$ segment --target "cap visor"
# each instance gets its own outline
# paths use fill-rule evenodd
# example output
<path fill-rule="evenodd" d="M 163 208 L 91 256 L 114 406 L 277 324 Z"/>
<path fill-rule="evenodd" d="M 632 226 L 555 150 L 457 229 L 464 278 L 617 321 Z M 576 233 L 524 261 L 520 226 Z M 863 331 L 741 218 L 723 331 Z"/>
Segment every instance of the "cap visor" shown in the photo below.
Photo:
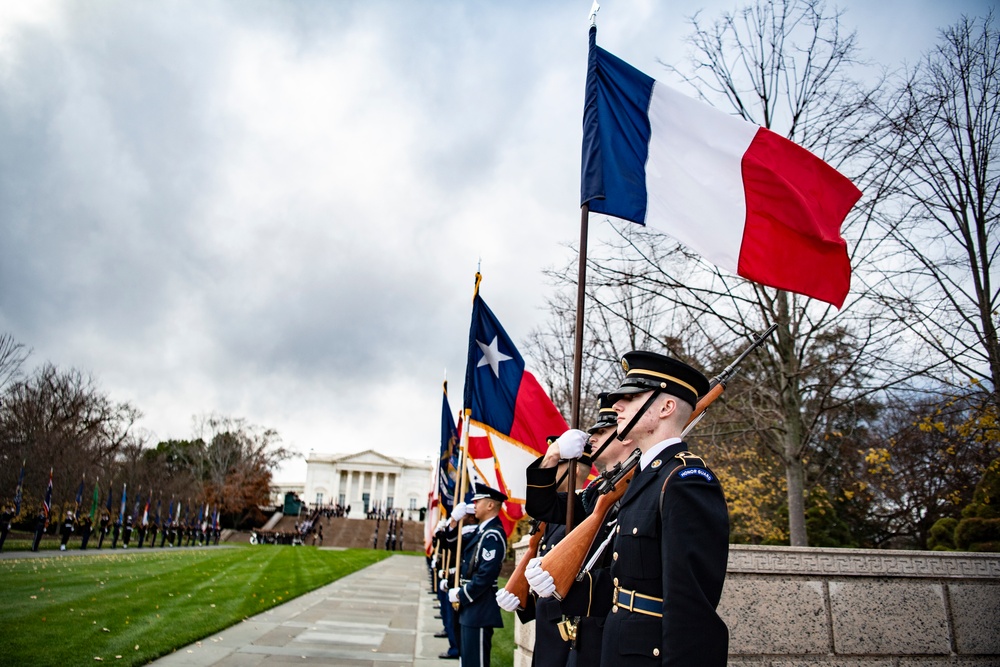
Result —
<path fill-rule="evenodd" d="M 613 392 L 609 393 L 609 400 L 616 402 L 617 401 L 626 396 L 652 391 L 652 389 L 648 387 L 634 386 L 624 386 Z"/>

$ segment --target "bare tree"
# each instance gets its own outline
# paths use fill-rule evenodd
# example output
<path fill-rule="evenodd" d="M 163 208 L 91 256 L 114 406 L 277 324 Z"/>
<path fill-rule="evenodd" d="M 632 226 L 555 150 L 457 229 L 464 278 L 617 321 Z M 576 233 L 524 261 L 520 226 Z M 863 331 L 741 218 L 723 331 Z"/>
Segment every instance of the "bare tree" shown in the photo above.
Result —
<path fill-rule="evenodd" d="M 12 381 L 20 376 L 22 366 L 31 352 L 23 344 L 16 342 L 12 335 L 3 332 L 0 336 L 0 393 Z"/>
<path fill-rule="evenodd" d="M 195 426 L 199 440 L 202 444 L 196 465 L 204 484 L 204 498 L 206 502 L 218 506 L 223 512 L 233 515 L 237 524 L 258 513 L 260 507 L 270 504 L 270 484 L 274 467 L 290 456 L 288 450 L 279 446 L 280 438 L 276 431 L 250 424 L 244 419 L 212 414 L 195 418 Z"/>
<path fill-rule="evenodd" d="M 877 218 L 900 250 L 886 269 L 884 301 L 942 367 L 937 379 L 958 385 L 959 392 L 971 382 L 988 384 L 998 406 L 997 388 L 1000 384 L 1000 343 L 996 326 L 1000 302 L 995 270 L 1000 238 L 1000 37 L 992 14 L 980 19 L 965 18 L 942 32 L 940 41 L 904 79 L 891 99 L 898 102 L 886 110 L 880 140 L 870 145 L 897 177 L 889 184 L 896 199 L 896 215 Z"/>
<path fill-rule="evenodd" d="M 872 396 L 920 372 L 898 344 L 899 323 L 881 318 L 882 310 L 872 294 L 878 285 L 876 265 L 886 251 L 870 220 L 886 195 L 884 166 L 865 153 L 865 138 L 874 123 L 879 81 L 865 86 L 852 76 L 859 65 L 855 35 L 843 30 L 840 13 L 828 13 L 822 3 L 811 0 L 786 0 L 772 3 L 760 1 L 705 26 L 697 15 L 693 20 L 691 75 L 667 66 L 707 101 L 726 103 L 741 117 L 787 136 L 848 175 L 867 195 L 843 225 L 855 274 L 850 296 L 841 311 L 798 295 L 749 283 L 705 263 L 660 233 L 632 226 L 616 226 L 619 236 L 588 260 L 588 326 L 598 330 L 609 325 L 620 332 L 608 351 L 627 343 L 673 354 L 708 371 L 720 367 L 748 342 L 748 333 L 776 322 L 778 330 L 761 351 L 755 386 L 727 400 L 728 415 L 699 429 L 703 435 L 765 445 L 782 463 L 786 477 L 789 539 L 792 545 L 807 545 L 804 498 L 826 469 L 818 461 L 836 453 L 825 446 L 828 429 L 846 413 L 869 414 Z M 572 272 L 556 272 L 566 284 L 572 282 Z"/>

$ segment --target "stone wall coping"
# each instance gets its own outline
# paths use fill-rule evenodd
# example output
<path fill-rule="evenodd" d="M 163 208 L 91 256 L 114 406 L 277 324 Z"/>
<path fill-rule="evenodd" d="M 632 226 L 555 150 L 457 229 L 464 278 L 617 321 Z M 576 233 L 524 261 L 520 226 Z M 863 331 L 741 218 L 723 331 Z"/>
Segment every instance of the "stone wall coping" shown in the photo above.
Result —
<path fill-rule="evenodd" d="M 886 550 L 744 545 L 730 545 L 727 571 L 732 573 L 892 577 L 923 578 L 1000 579 L 1000 553 L 944 552 L 905 550 Z"/>

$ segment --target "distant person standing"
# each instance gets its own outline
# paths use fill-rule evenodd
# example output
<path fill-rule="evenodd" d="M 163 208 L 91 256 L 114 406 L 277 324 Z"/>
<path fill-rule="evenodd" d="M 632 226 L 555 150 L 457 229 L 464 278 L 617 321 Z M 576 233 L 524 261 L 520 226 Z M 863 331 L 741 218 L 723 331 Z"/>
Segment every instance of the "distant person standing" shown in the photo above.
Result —
<path fill-rule="evenodd" d="M 131 537 L 133 530 L 133 519 L 131 515 L 128 515 L 124 526 L 123 533 L 123 548 L 126 549 L 128 548 Z"/>
<path fill-rule="evenodd" d="M 11 523 L 13 518 L 13 508 L 5 506 L 0 514 L 0 550 L 1 552 L 8 534 L 11 527 Z"/>
<path fill-rule="evenodd" d="M 47 518 L 44 509 L 40 509 L 36 519 L 35 529 L 33 541 L 31 549 L 32 552 L 38 552 L 41 539 L 47 526 Z"/>
<path fill-rule="evenodd" d="M 104 540 L 109 532 L 110 516 L 108 512 L 102 509 L 99 525 L 99 533 L 100 535 L 97 548 L 102 549 Z"/>
<path fill-rule="evenodd" d="M 461 585 L 449 590 L 449 602 L 458 605 L 459 623 L 461 627 L 460 651 L 462 667 L 489 667 L 494 628 L 503 628 L 503 619 L 496 599 L 497 581 L 506 553 L 507 546 L 505 530 L 499 516 L 502 506 L 507 496 L 500 491 L 477 482 L 472 499 L 475 515 L 479 522 L 478 529 L 463 546 L 461 568 Z M 462 503 L 457 503 L 456 508 L 461 507 Z"/>
<path fill-rule="evenodd" d="M 80 548 L 82 550 L 86 550 L 92 531 L 92 524 L 90 516 L 84 516 L 79 521 L 82 540 Z"/>
<path fill-rule="evenodd" d="M 62 524 L 61 531 L 60 551 L 66 551 L 68 541 L 74 530 L 74 515 L 72 511 L 67 511 Z"/>

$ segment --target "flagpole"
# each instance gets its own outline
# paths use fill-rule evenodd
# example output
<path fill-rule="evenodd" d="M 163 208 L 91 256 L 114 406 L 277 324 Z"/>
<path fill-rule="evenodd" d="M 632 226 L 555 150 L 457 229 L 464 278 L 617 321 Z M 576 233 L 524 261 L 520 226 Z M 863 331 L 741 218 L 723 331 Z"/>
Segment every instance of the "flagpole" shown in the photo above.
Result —
<path fill-rule="evenodd" d="M 465 414 L 465 421 L 460 448 L 460 463 L 461 467 L 459 487 L 456 494 L 455 505 L 457 505 L 460 497 L 464 500 L 468 481 L 467 466 L 467 452 L 469 432 L 469 423 L 471 415 L 471 410 L 466 407 Z M 459 519 L 457 527 L 458 532 L 457 539 L 454 584 L 454 588 L 460 587 L 460 575 L 463 534 L 461 521 Z M 452 603 L 454 608 L 457 610 L 459 605 L 456 603 Z"/>
<path fill-rule="evenodd" d="M 578 282 L 575 331 L 574 373 L 572 391 L 571 418 L 571 428 L 578 429 L 580 422 L 581 399 L 582 360 L 586 287 L 586 271 L 589 218 L 589 207 L 586 203 L 581 206 L 580 238 L 578 268 Z M 566 519 L 566 532 L 572 530 L 574 519 L 575 493 L 577 485 L 577 468 L 576 461 L 571 461 L 568 473 L 568 485 Z"/>

